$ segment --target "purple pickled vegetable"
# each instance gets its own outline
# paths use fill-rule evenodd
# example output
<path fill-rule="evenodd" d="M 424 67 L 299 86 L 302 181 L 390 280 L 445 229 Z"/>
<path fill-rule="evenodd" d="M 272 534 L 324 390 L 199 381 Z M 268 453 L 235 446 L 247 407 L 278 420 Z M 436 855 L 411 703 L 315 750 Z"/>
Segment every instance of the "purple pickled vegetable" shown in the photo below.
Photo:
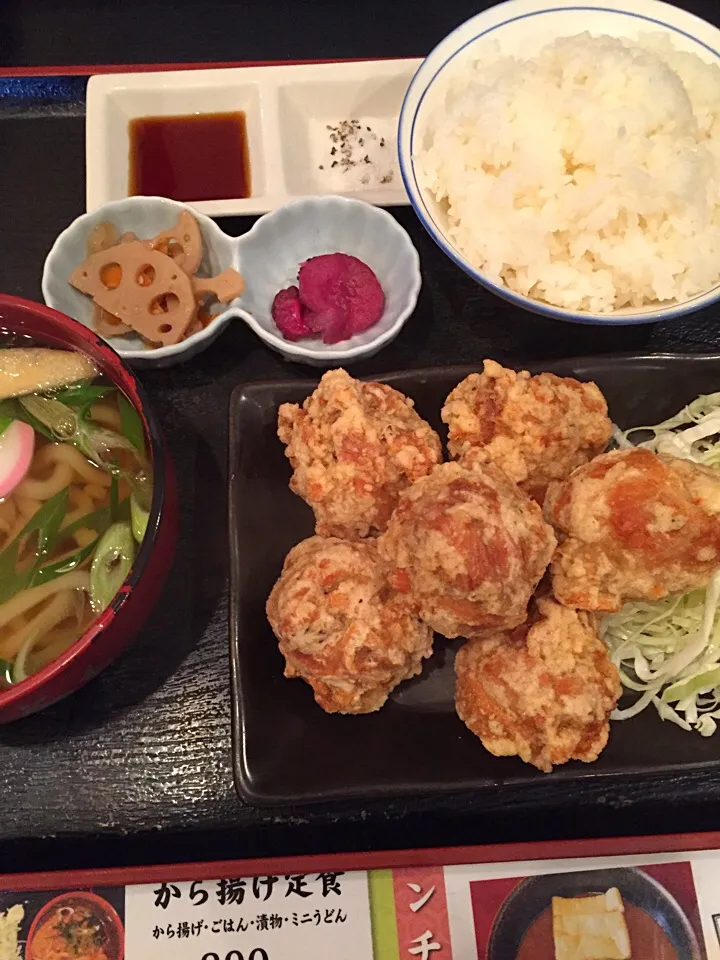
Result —
<path fill-rule="evenodd" d="M 368 329 L 380 320 L 384 310 L 385 298 L 381 285 L 371 268 L 355 257 L 340 252 L 312 258 L 302 264 L 299 270 L 299 288 L 293 286 L 279 292 L 272 303 L 272 317 L 285 338 L 293 341 L 319 335 L 326 344 L 338 343 Z"/>
<path fill-rule="evenodd" d="M 319 312 L 314 313 L 303 306 L 305 320 L 315 334 L 320 334 L 324 342 L 328 344 L 336 343 L 351 337 L 353 332 L 349 330 L 347 314 L 342 308 L 332 305 Z"/>
<path fill-rule="evenodd" d="M 369 328 L 379 321 L 384 310 L 385 299 L 381 285 L 371 268 L 355 257 L 340 253 L 333 253 L 312 258 L 301 265 L 299 272 L 299 286 L 300 300 L 308 312 L 308 326 L 320 333 L 324 342 L 335 343 L 346 339 Z"/>
<path fill-rule="evenodd" d="M 316 332 L 309 327 L 303 314 L 298 287 L 292 286 L 278 292 L 273 301 L 271 311 L 272 317 L 284 338 L 291 341 L 297 341 L 312 336 Z"/>

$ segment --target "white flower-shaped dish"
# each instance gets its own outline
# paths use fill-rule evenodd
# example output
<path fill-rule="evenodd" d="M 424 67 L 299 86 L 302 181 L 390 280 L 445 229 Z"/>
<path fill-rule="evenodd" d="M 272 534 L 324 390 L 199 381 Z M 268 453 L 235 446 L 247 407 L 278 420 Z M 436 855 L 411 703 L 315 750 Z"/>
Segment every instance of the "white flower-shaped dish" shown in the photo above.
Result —
<path fill-rule="evenodd" d="M 243 270 L 248 283 L 241 303 L 249 315 L 248 323 L 263 340 L 287 358 L 319 366 L 347 362 L 372 355 L 396 337 L 415 306 L 421 285 L 419 257 L 407 233 L 388 212 L 359 200 L 328 196 L 298 200 L 260 218 L 250 232 L 240 239 Z M 378 323 L 366 331 L 340 343 L 326 345 L 318 339 L 291 342 L 284 339 L 272 319 L 270 309 L 275 294 L 281 289 L 297 284 L 299 266 L 308 258 L 335 252 L 349 254 L 365 262 L 376 274 L 385 294 L 385 310 Z"/>
<path fill-rule="evenodd" d="M 181 210 L 189 210 L 199 222 L 206 251 L 200 273 L 210 276 L 232 266 L 246 278 L 245 294 L 229 303 L 206 328 L 175 345 L 150 349 L 135 335 L 111 338 L 108 343 L 135 368 L 164 367 L 185 361 L 209 346 L 233 318 L 243 319 L 263 341 L 286 358 L 318 366 L 348 363 L 373 354 L 395 338 L 414 308 L 421 285 L 419 257 L 405 230 L 387 212 L 358 200 L 336 197 L 314 197 L 298 200 L 260 218 L 249 232 L 238 238 L 229 237 L 210 219 L 185 204 L 158 197 L 134 197 L 112 202 L 75 220 L 56 240 L 45 262 L 42 281 L 43 298 L 48 305 L 91 327 L 92 301 L 69 285 L 68 276 L 86 257 L 86 239 L 96 223 L 110 221 L 122 232 L 132 231 L 144 239 L 174 225 Z M 379 322 L 367 331 L 339 344 L 328 345 L 317 339 L 290 342 L 283 337 L 270 316 L 273 298 L 280 289 L 296 283 L 299 265 L 310 257 L 340 251 L 360 258 L 374 270 L 386 295 L 385 311 Z"/>
<path fill-rule="evenodd" d="M 189 210 L 197 220 L 203 237 L 204 255 L 200 271 L 203 275 L 213 275 L 235 264 L 234 242 L 210 219 L 184 204 L 158 197 L 133 197 L 112 202 L 78 218 L 58 236 L 45 261 L 42 280 L 42 294 L 47 305 L 62 312 L 92 329 L 92 300 L 71 286 L 67 277 L 87 258 L 87 238 L 96 224 L 107 221 L 115 225 L 120 233 L 133 232 L 143 240 L 173 226 L 182 210 Z M 125 361 L 136 368 L 165 367 L 187 360 L 209 346 L 222 332 L 235 314 L 234 307 L 239 307 L 239 300 L 234 300 L 203 330 L 174 345 L 149 349 L 138 336 L 130 334 L 111 338 L 107 341 Z"/>

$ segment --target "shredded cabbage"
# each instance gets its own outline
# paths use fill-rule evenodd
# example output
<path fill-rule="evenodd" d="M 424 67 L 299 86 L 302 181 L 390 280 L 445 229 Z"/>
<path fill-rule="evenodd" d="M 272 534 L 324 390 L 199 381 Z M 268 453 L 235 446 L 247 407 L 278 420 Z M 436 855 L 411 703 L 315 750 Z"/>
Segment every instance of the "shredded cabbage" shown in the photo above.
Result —
<path fill-rule="evenodd" d="M 611 717 L 616 720 L 628 719 L 653 704 L 663 720 L 668 720 L 687 730 L 710 736 L 716 731 L 720 710 L 720 570 L 705 589 L 652 602 L 630 602 L 617 613 L 606 616 L 600 623 L 600 635 L 607 644 L 625 689 L 641 694 L 630 707 L 615 710 Z M 660 454 L 688 459 L 712 467 L 720 467 L 720 392 L 699 397 L 673 417 L 655 426 L 636 427 L 624 432 L 616 428 L 614 438 L 617 447 L 641 446 Z"/>
<path fill-rule="evenodd" d="M 621 447 L 635 446 L 647 448 L 659 454 L 687 459 L 712 467 L 720 467 L 720 392 L 701 396 L 684 408 L 675 416 L 657 425 L 636 427 L 624 432 L 616 430 L 614 436 L 616 443 Z M 630 439 L 638 434 L 651 435 L 643 439 Z"/>

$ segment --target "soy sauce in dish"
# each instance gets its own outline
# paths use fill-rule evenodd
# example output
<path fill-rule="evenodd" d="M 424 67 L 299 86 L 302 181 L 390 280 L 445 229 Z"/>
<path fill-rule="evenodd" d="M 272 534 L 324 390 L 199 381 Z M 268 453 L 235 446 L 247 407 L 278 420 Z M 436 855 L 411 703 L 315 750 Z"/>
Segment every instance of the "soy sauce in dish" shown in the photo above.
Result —
<path fill-rule="evenodd" d="M 251 175 L 245 114 L 241 112 L 172 116 L 138 117 L 129 122 L 129 195 L 161 196 L 180 201 L 194 201 L 245 198 L 251 196 Z"/>

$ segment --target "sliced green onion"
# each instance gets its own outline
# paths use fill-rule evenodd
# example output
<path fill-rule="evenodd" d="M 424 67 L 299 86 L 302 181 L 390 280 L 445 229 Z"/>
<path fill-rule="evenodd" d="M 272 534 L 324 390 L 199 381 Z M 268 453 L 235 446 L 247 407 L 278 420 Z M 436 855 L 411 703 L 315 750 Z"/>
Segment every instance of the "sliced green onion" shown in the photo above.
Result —
<path fill-rule="evenodd" d="M 65 441 L 74 441 L 78 435 L 80 425 L 77 413 L 70 407 L 51 397 L 32 394 L 19 398 L 20 405 L 35 418 L 41 422 L 49 429 L 56 440 Z"/>
<path fill-rule="evenodd" d="M 77 568 L 91 556 L 99 540 L 93 542 L 60 560 L 40 567 L 33 578 L 32 583 L 33 586 L 38 586 L 51 581 Z"/>
<path fill-rule="evenodd" d="M 119 486 L 117 477 L 112 475 L 109 494 L 110 506 L 109 504 L 110 513 L 113 523 L 120 519 L 118 515 L 119 509 Z"/>
<path fill-rule="evenodd" d="M 130 514 L 133 536 L 138 543 L 141 543 L 145 535 L 150 516 L 149 511 L 143 508 L 138 502 L 134 492 L 130 498 Z"/>
<path fill-rule="evenodd" d="M 53 397 L 34 394 L 20 398 L 20 405 L 26 414 L 36 418 L 56 440 L 72 443 L 93 463 L 113 476 L 127 481 L 133 489 L 141 506 L 149 510 L 152 494 L 152 475 L 150 466 L 142 450 L 137 447 L 135 442 L 116 432 L 83 420 L 76 410 Z M 118 461 L 121 453 L 132 463 L 131 467 L 120 467 Z"/>
<path fill-rule="evenodd" d="M 26 671 L 26 664 L 27 658 L 41 636 L 36 630 L 25 640 L 16 657 L 13 665 L 12 676 L 12 682 L 16 684 L 21 682 L 26 679 L 29 675 Z"/>
<path fill-rule="evenodd" d="M 61 534 L 60 527 L 67 511 L 68 488 L 64 488 L 48 500 L 34 515 L 16 537 L 0 554 L 0 603 L 4 603 L 21 590 L 33 585 L 33 580 L 44 558 L 48 556 L 55 547 Z M 37 533 L 37 539 L 34 563 L 26 570 L 18 571 L 17 566 L 20 548 L 32 533 Z"/>
<path fill-rule="evenodd" d="M 130 570 L 135 556 L 135 542 L 130 525 L 127 521 L 113 524 L 102 536 L 97 544 L 90 571 L 90 592 L 93 609 L 99 612 L 107 607 L 122 585 Z"/>
<path fill-rule="evenodd" d="M 112 386 L 100 386 L 86 380 L 54 392 L 51 396 L 62 403 L 84 410 L 98 400 L 117 389 Z"/>
<path fill-rule="evenodd" d="M 121 422 L 121 431 L 124 437 L 132 443 L 134 447 L 142 453 L 145 453 L 145 437 L 143 425 L 140 415 L 124 394 L 119 393 L 117 399 Z"/>
<path fill-rule="evenodd" d="M 11 420 L 16 419 L 24 422 L 31 426 L 41 435 L 50 440 L 54 439 L 50 430 L 41 422 L 31 415 L 19 401 L 16 397 L 11 399 L 0 400 L 0 417 Z"/>
<path fill-rule="evenodd" d="M 0 682 L 3 682 L 8 685 L 12 685 L 13 681 L 12 676 L 13 668 L 13 664 L 6 660 L 0 658 Z"/>

